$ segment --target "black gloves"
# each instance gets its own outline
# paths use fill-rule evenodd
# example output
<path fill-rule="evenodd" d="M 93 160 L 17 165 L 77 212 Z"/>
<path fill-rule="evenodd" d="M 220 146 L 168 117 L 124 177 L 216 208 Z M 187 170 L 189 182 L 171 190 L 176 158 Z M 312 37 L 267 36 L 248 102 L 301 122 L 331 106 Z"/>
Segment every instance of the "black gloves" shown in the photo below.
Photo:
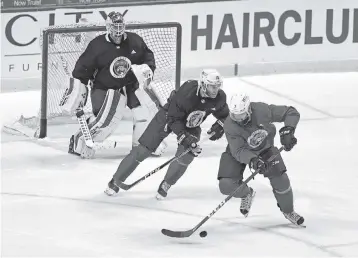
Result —
<path fill-rule="evenodd" d="M 249 165 L 250 169 L 255 170 L 260 169 L 260 174 L 263 174 L 270 170 L 270 163 L 264 160 L 260 157 L 255 157 L 250 160 Z"/>
<path fill-rule="evenodd" d="M 199 140 L 198 138 L 194 136 L 187 132 L 184 132 L 177 137 L 178 143 L 178 144 L 183 145 L 185 149 L 186 149 L 190 148 L 192 150 L 190 150 L 194 156 L 198 156 L 201 153 L 202 149 L 198 144 Z"/>
<path fill-rule="evenodd" d="M 285 150 L 285 151 L 289 151 L 297 144 L 297 140 L 294 135 L 295 130 L 296 129 L 290 126 L 283 126 L 279 131 L 280 137 L 280 141 Z"/>
<path fill-rule="evenodd" d="M 211 141 L 215 141 L 219 139 L 223 136 L 224 132 L 223 126 L 223 122 L 221 120 L 217 120 L 211 127 L 209 131 L 206 133 L 210 135 L 210 134 L 215 133 L 209 138 Z"/>

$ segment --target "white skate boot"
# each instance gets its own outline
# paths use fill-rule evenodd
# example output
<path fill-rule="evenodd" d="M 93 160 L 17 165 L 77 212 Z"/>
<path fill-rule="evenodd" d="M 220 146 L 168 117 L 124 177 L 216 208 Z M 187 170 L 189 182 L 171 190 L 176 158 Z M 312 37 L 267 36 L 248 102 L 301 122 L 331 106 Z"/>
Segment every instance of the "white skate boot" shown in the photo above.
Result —
<path fill-rule="evenodd" d="M 250 193 L 246 195 L 246 196 L 241 199 L 240 212 L 246 217 L 248 216 L 254 199 L 256 193 L 250 186 Z"/>
<path fill-rule="evenodd" d="M 112 178 L 110 182 L 109 181 L 107 189 L 103 192 L 105 193 L 109 196 L 112 196 L 118 193 L 120 188 L 116 185 L 113 178 Z"/>
<path fill-rule="evenodd" d="M 167 193 L 171 186 L 171 185 L 167 183 L 167 182 L 163 180 L 160 185 L 158 189 L 158 191 L 156 197 L 157 200 L 162 200 L 166 198 L 167 197 Z"/>
<path fill-rule="evenodd" d="M 290 212 L 292 213 L 283 213 L 283 214 L 285 217 L 287 219 L 292 223 L 297 226 L 305 227 L 303 226 L 305 225 L 302 225 L 304 221 L 304 217 L 301 216 L 294 211 Z"/>

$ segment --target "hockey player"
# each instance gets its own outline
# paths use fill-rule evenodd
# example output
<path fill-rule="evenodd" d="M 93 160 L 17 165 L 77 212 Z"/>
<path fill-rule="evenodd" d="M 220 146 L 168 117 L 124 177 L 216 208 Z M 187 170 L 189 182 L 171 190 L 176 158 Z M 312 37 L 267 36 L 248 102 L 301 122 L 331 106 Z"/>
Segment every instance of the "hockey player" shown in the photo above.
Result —
<path fill-rule="evenodd" d="M 209 139 L 213 141 L 220 139 L 224 134 L 223 127 L 223 122 L 227 117 L 229 112 L 226 100 L 226 95 L 222 89 L 223 80 L 220 74 L 214 69 L 207 69 L 202 71 L 199 80 L 190 80 L 185 82 L 177 91 L 172 93 L 166 105 L 161 109 L 157 113 L 139 140 L 140 145 L 132 150 L 122 161 L 113 177 L 108 184 L 108 188 L 105 191 L 109 196 L 119 192 L 118 182 L 124 182 L 140 163 L 148 157 L 152 151 L 156 149 L 163 140 L 172 132 L 177 136 L 178 148 L 175 155 L 177 156 L 190 147 L 190 152 L 170 164 L 164 179 L 160 185 L 158 191 L 157 199 L 161 199 L 167 196 L 168 189 L 178 181 L 194 158 L 201 153 L 201 148 L 198 143 L 200 138 L 202 122 L 211 114 L 217 119 L 208 132 L 211 136 Z"/>
<path fill-rule="evenodd" d="M 126 105 L 131 109 L 133 118 L 133 146 L 138 145 L 139 138 L 157 111 L 157 107 L 146 92 L 150 90 L 148 86 L 152 79 L 156 66 L 153 52 L 147 46 L 143 39 L 137 34 L 125 31 L 125 22 L 122 14 L 118 12 L 110 12 L 106 21 L 107 33 L 96 37 L 89 43 L 86 49 L 79 58 L 72 73 L 73 77 L 71 85 L 64 98 L 63 109 L 72 112 L 85 106 L 88 94 L 87 85 L 92 85 L 91 98 L 93 115 L 87 121 L 93 141 L 101 143 L 114 132 L 123 116 Z M 70 138 L 69 153 L 80 155 L 84 158 L 93 158 L 96 149 L 88 147 L 85 143 L 83 133 L 79 131 Z M 163 143 L 154 152 L 159 156 L 164 150 L 167 144 Z"/>
<path fill-rule="evenodd" d="M 283 122 L 284 126 L 279 131 L 281 143 L 286 151 L 290 151 L 296 144 L 297 140 L 294 135 L 296 127 L 301 116 L 293 106 L 287 106 L 269 105 L 265 103 L 257 102 L 250 102 L 249 95 L 236 93 L 232 96 L 229 102 L 229 108 L 230 114 L 224 124 L 224 129 L 228 142 L 226 150 L 221 156 L 220 164 L 218 173 L 219 187 L 222 194 L 227 195 L 231 193 L 242 183 L 243 175 L 246 165 L 249 165 L 251 170 L 256 170 L 260 168 L 260 173 L 269 179 L 278 205 L 285 217 L 294 224 L 299 225 L 304 222 L 304 218 L 294 211 L 293 194 L 289 179 L 286 173 L 286 167 L 278 150 L 274 145 L 274 139 L 276 132 L 276 128 L 273 122 Z M 240 212 L 246 217 L 249 213 L 255 195 L 255 191 L 251 187 L 244 185 L 238 193 L 233 197 L 242 198 L 241 203 Z M 270 157 L 276 155 L 272 162 L 266 162 Z"/>

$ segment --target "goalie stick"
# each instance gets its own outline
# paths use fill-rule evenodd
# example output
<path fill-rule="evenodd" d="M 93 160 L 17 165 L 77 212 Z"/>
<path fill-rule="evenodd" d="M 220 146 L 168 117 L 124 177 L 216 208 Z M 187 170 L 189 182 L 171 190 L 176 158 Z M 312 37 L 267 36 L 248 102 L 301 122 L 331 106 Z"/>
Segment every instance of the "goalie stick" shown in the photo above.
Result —
<path fill-rule="evenodd" d="M 248 183 L 252 179 L 259 173 L 261 169 L 259 168 L 253 173 L 245 180 L 244 180 L 242 184 L 238 187 L 228 196 L 208 215 L 203 219 L 194 227 L 191 229 L 184 231 L 174 231 L 166 229 L 162 229 L 161 232 L 165 235 L 169 237 L 178 238 L 184 238 L 189 237 L 199 228 L 207 221 L 221 208 L 240 190 L 242 186 Z M 278 153 L 270 157 L 267 161 L 270 162 L 275 159 L 278 154 L 285 148 L 281 146 Z"/>
<path fill-rule="evenodd" d="M 88 126 L 84 112 L 82 108 L 81 108 L 77 110 L 76 111 L 76 116 L 80 126 L 80 129 L 84 137 L 85 143 L 87 147 L 92 148 L 94 147 L 94 142 L 92 138 L 92 136 L 88 127 Z"/>
<path fill-rule="evenodd" d="M 159 171 L 165 167 L 172 162 L 179 159 L 180 158 L 186 154 L 192 149 L 189 148 L 187 149 L 179 155 L 173 157 L 161 165 L 151 171 L 137 180 L 131 184 L 126 184 L 122 182 L 116 182 L 117 185 L 122 189 L 127 191 L 133 187 Z M 203 139 L 203 141 L 208 139 L 215 134 L 213 133 Z"/>

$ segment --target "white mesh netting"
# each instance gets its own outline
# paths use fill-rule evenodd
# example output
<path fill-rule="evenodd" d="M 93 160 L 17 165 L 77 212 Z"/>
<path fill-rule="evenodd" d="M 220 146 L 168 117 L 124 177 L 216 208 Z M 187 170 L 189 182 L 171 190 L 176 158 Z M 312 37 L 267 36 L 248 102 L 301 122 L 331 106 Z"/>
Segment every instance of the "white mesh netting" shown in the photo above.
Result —
<path fill-rule="evenodd" d="M 69 117 L 61 112 L 59 104 L 64 92 L 69 84 L 70 77 L 76 62 L 81 54 L 86 48 L 88 44 L 92 39 L 101 34 L 106 33 L 105 26 L 101 24 L 78 23 L 70 25 L 51 26 L 46 28 L 41 32 L 40 43 L 42 49 L 47 48 L 47 69 L 43 69 L 42 73 L 47 73 L 47 81 L 41 81 L 47 85 L 47 117 L 48 123 L 72 123 L 77 120 Z M 166 23 L 161 24 L 137 23 L 127 24 L 126 30 L 136 33 L 142 37 L 149 48 L 153 51 L 156 62 L 156 70 L 154 75 L 154 79 L 151 85 L 156 94 L 159 98 L 160 103 L 164 104 L 169 96 L 170 92 L 176 87 L 176 77 L 177 69 L 181 69 L 177 65 L 177 60 L 178 43 L 178 25 Z M 35 117 L 27 118 L 21 117 L 20 123 L 34 129 L 39 129 L 39 117 Z M 89 97 L 85 109 L 86 112 L 91 111 L 91 102 Z M 47 35 L 49 43 L 43 46 L 43 35 Z"/>

